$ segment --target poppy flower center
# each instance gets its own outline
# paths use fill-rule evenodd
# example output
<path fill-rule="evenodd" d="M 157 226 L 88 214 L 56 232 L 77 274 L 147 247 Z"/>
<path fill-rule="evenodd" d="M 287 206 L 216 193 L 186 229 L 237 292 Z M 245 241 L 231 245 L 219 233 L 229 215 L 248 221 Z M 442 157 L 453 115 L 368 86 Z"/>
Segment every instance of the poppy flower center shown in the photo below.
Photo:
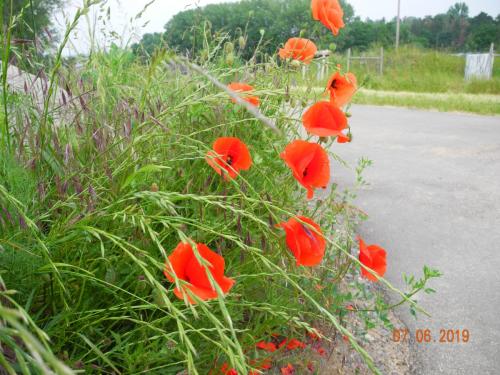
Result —
<path fill-rule="evenodd" d="M 331 87 L 332 89 L 336 89 L 337 87 L 337 81 L 335 78 L 332 82 Z"/>
<path fill-rule="evenodd" d="M 305 177 L 308 175 L 308 172 L 307 168 L 305 168 L 302 174 L 304 178 Z"/>
<path fill-rule="evenodd" d="M 230 155 L 228 155 L 226 161 L 226 163 L 230 166 L 232 166 L 233 162 L 233 157 Z"/>

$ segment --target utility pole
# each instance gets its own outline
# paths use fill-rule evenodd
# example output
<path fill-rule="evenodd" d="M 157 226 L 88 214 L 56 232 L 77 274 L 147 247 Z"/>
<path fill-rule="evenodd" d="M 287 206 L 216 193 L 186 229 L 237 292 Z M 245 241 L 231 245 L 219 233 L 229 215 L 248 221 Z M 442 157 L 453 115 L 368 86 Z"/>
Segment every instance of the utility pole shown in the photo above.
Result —
<path fill-rule="evenodd" d="M 401 11 L 401 0 L 398 0 L 397 20 L 396 31 L 396 46 L 395 44 L 396 51 L 399 47 L 400 35 L 400 29 Z"/>

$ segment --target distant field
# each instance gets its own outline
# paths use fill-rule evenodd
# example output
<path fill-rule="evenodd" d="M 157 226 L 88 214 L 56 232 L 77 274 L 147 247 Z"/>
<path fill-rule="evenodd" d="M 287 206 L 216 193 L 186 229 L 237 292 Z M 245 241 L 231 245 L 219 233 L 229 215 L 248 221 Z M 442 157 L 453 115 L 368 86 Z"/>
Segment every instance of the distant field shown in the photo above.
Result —
<path fill-rule="evenodd" d="M 434 93 L 458 93 L 481 94 L 500 94 L 500 58 L 496 59 L 494 66 L 493 79 L 489 81 L 474 81 L 468 82 L 464 81 L 465 58 L 461 56 L 456 56 L 441 52 L 420 49 L 412 47 L 402 47 L 399 52 L 391 51 L 385 51 L 384 66 L 384 75 L 378 75 L 378 62 L 374 61 L 362 63 L 358 60 L 351 62 L 351 71 L 356 74 L 360 83 L 364 88 L 376 90 Z M 336 54 L 329 61 L 330 66 L 329 71 L 333 71 L 335 66 L 339 63 L 345 70 L 347 62 L 346 54 Z M 300 76 L 298 80 L 306 84 L 317 79 L 317 67 L 312 63 L 305 81 Z M 379 56 L 380 50 L 364 52 L 353 52 L 353 56 Z"/>
<path fill-rule="evenodd" d="M 493 79 L 489 81 L 474 81 L 468 82 L 464 81 L 465 57 L 452 55 L 434 51 L 424 51 L 416 48 L 404 47 L 397 52 L 393 51 L 386 51 L 384 65 L 384 76 L 378 74 L 378 67 L 373 64 L 362 64 L 358 61 L 351 64 L 351 69 L 359 78 L 366 88 L 378 90 L 397 91 L 443 93 L 451 92 L 456 93 L 485 94 L 500 94 L 500 62 L 499 58 L 494 65 Z M 366 55 L 376 54 L 373 52 Z M 340 64 L 345 65 L 345 61 Z M 345 56 L 341 57 L 345 60 Z"/>
<path fill-rule="evenodd" d="M 500 114 L 500 59 L 496 59 L 492 81 L 480 80 L 467 82 L 464 80 L 465 58 L 435 51 L 430 51 L 409 47 L 402 47 L 399 52 L 391 51 L 385 51 L 384 67 L 384 75 L 379 75 L 377 62 L 361 63 L 357 61 L 351 63 L 351 71 L 356 74 L 361 88 L 355 97 L 354 102 L 360 104 L 388 105 L 437 110 L 442 111 L 455 111 L 482 114 Z M 316 64 L 312 64 L 308 69 L 305 79 L 297 73 L 297 81 L 300 86 L 305 88 L 315 86 L 312 91 L 314 96 L 323 90 L 322 85 L 323 81 L 318 80 Z M 346 54 L 332 56 L 329 62 L 329 71 L 334 71 L 336 65 L 340 64 L 344 70 L 346 66 Z M 365 57 L 377 55 L 380 51 L 364 52 Z M 354 52 L 353 56 L 361 56 L 360 52 Z"/>

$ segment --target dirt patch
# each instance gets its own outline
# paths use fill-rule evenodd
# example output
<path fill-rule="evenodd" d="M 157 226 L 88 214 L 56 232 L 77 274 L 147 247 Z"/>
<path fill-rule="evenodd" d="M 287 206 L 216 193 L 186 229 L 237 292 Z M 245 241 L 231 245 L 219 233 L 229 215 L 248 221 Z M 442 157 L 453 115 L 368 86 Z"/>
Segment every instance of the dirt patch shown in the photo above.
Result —
<path fill-rule="evenodd" d="M 375 362 L 376 367 L 384 374 L 397 375 L 410 374 L 411 355 L 410 344 L 408 341 L 404 343 L 393 342 L 391 331 L 383 327 L 378 327 L 368 331 L 363 340 L 363 348 L 371 355 Z M 353 374 L 371 374 L 372 372 L 367 366 L 359 354 L 352 348 L 350 344 L 337 335 L 333 342 L 329 345 L 331 353 L 329 357 L 322 362 L 318 374 L 325 375 L 344 374 L 348 375 Z M 403 328 L 405 327 L 404 323 L 400 320 L 391 312 L 389 318 L 394 327 Z M 350 325 L 358 325 L 363 322 L 356 322 L 354 318 Z"/>

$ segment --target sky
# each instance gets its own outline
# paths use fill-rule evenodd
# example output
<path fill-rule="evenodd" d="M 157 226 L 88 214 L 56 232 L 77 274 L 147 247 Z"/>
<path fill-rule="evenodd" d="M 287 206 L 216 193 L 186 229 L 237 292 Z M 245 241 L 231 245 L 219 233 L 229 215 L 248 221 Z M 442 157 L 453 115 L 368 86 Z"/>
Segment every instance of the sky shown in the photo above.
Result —
<path fill-rule="evenodd" d="M 77 52 L 85 53 L 89 49 L 90 43 L 89 29 L 95 29 L 97 34 L 105 34 L 108 41 L 112 40 L 119 45 L 123 46 L 139 40 L 144 33 L 161 32 L 164 26 L 172 16 L 183 10 L 214 3 L 230 2 L 235 0 L 156 0 L 146 9 L 140 18 L 135 18 L 151 0 L 106 0 L 105 8 L 100 11 L 95 10 L 81 23 L 71 41 L 69 48 L 64 53 L 71 54 Z M 397 0 L 347 0 L 355 8 L 355 13 L 363 18 L 379 19 L 383 18 L 390 19 L 396 15 L 397 9 Z M 446 12 L 457 0 L 401 0 L 401 13 L 403 17 L 410 16 L 415 16 L 419 17 Z M 495 17 L 500 13 L 500 0 L 461 0 L 467 2 L 472 17 L 483 11 Z M 68 0 L 68 5 L 56 15 L 56 22 L 61 30 L 65 30 L 65 20 L 72 18 L 77 8 L 82 4 L 83 0 Z M 108 6 L 110 10 L 109 19 L 106 14 Z M 99 27 L 88 27 L 95 24 Z"/>

